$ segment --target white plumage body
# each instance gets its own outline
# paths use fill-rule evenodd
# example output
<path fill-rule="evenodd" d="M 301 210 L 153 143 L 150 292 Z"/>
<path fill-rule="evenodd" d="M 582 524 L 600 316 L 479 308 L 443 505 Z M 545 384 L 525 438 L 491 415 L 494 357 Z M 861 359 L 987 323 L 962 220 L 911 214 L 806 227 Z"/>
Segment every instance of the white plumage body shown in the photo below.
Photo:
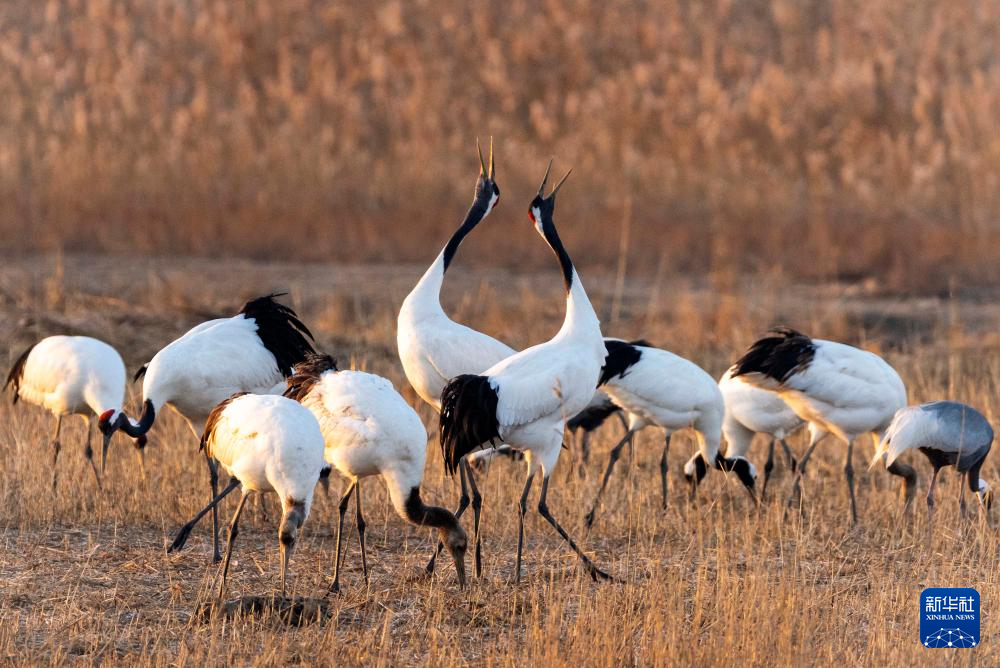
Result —
<path fill-rule="evenodd" d="M 245 394 L 230 401 L 213 425 L 206 443 L 210 453 L 231 475 L 239 479 L 245 491 L 273 492 L 278 495 L 284 508 L 293 503 L 304 502 L 306 516 L 311 506 L 314 490 L 324 463 L 324 439 L 319 425 L 312 412 L 293 400 L 281 396 Z"/>
<path fill-rule="evenodd" d="M 665 429 L 668 433 L 690 427 L 699 434 L 699 445 L 706 462 L 713 463 L 719 450 L 724 409 L 723 396 L 714 379 L 696 364 L 668 351 L 651 347 L 633 346 L 642 352 L 639 362 L 627 369 L 624 375 L 611 378 L 603 387 L 612 400 L 627 411 L 630 431 L 637 431 L 651 424 Z"/>
<path fill-rule="evenodd" d="M 420 486 L 425 464 L 427 440 L 425 428 L 419 417 L 387 379 L 366 372 L 345 370 L 325 372 L 301 402 L 317 417 L 325 442 L 325 460 L 351 481 L 374 475 L 382 475 L 386 481 L 394 507 L 402 517 L 407 518 L 405 508 L 406 496 L 412 488 Z"/>
<path fill-rule="evenodd" d="M 120 410 L 124 400 L 126 377 L 125 365 L 117 351 L 109 345 L 97 339 L 81 336 L 51 336 L 42 340 L 32 348 L 25 361 L 18 388 L 18 396 L 27 402 L 44 408 L 56 415 L 102 413 L 109 409 Z"/>
<path fill-rule="evenodd" d="M 766 434 L 780 440 L 786 438 L 789 434 L 802 425 L 803 421 L 780 396 L 766 390 L 758 388 L 747 382 L 741 377 L 733 377 L 730 368 L 719 381 L 718 386 L 722 394 L 725 406 L 725 415 L 721 429 L 727 441 L 727 454 L 731 456 L 745 456 L 756 433 Z"/>
<path fill-rule="evenodd" d="M 813 339 L 815 354 L 812 360 L 805 368 L 794 373 L 780 386 L 768 383 L 798 416 L 826 432 L 830 432 L 847 441 L 860 434 L 871 432 L 881 434 L 891 421 L 895 413 L 907 403 L 906 390 L 902 380 L 896 371 L 878 355 L 847 345 L 830 341 Z"/>
<path fill-rule="evenodd" d="M 462 374 L 478 374 L 516 353 L 513 348 L 487 335 L 455 322 L 448 317 L 440 305 L 439 294 L 444 275 L 443 258 L 439 256 L 404 301 L 398 316 L 397 342 L 400 359 L 407 379 L 422 399 L 439 410 L 441 392 L 450 379 Z"/>
<path fill-rule="evenodd" d="M 274 355 L 266 348 L 258 336 L 256 323 L 241 314 L 234 317 L 212 320 L 198 325 L 156 353 L 146 369 L 143 385 L 143 400 L 151 400 L 157 411 L 167 402 L 191 422 L 199 424 L 216 405 L 237 392 L 270 393 L 280 390 L 283 376 L 277 365 Z"/>

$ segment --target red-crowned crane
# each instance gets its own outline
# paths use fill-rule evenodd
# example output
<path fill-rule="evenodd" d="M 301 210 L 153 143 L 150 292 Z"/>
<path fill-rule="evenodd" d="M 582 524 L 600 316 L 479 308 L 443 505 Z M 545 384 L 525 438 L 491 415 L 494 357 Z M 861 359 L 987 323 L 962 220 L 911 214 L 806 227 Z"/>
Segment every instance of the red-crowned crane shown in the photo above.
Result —
<path fill-rule="evenodd" d="M 935 484 L 939 471 L 945 466 L 954 466 L 973 493 L 977 494 L 982 508 L 988 511 L 992 503 L 992 492 L 988 483 L 980 477 L 980 471 L 991 448 L 994 436 L 993 428 L 981 413 L 968 405 L 952 401 L 934 401 L 928 403 L 902 408 L 895 415 L 876 451 L 871 463 L 873 468 L 883 456 L 887 466 L 891 466 L 901 454 L 910 449 L 918 449 L 927 457 L 933 468 L 928 487 L 927 500 L 929 526 L 933 518 Z M 960 484 L 960 505 L 963 515 L 965 511 L 965 486 Z"/>
<path fill-rule="evenodd" d="M 650 425 L 665 429 L 665 439 L 660 465 L 663 508 L 667 507 L 668 452 L 672 434 L 679 429 L 693 428 L 700 449 L 691 471 L 685 470 L 693 491 L 707 472 L 707 464 L 722 471 L 735 473 L 756 503 L 754 491 L 756 470 L 746 457 L 720 454 L 721 432 L 725 407 L 722 394 L 715 380 L 693 362 L 642 341 L 629 342 L 619 339 L 605 338 L 608 355 L 600 377 L 600 386 L 628 416 L 628 431 L 611 451 L 601 484 L 585 521 L 588 527 L 592 526 L 601 497 L 623 447 L 632 440 L 637 432 Z"/>
<path fill-rule="evenodd" d="M 897 372 L 878 355 L 844 344 L 812 338 L 785 327 L 775 329 L 752 345 L 733 367 L 732 377 L 742 377 L 755 386 L 775 392 L 804 420 L 810 423 L 810 445 L 798 465 L 790 502 L 799 496 L 801 481 L 811 454 L 820 440 L 829 432 L 847 443 L 844 473 L 850 494 L 852 524 L 857 522 L 852 455 L 854 438 L 868 433 L 876 446 L 898 409 L 906 405 L 906 389 Z M 890 473 L 903 477 L 906 503 L 912 499 L 916 478 L 913 468 L 894 461 L 888 468 Z"/>
<path fill-rule="evenodd" d="M 323 435 L 314 414 L 296 402 L 279 395 L 260 395 L 237 393 L 221 403 L 209 413 L 200 446 L 232 476 L 230 484 L 189 522 L 182 527 L 167 552 L 182 548 L 196 523 L 223 498 L 237 487 L 241 487 L 242 496 L 231 521 L 225 559 L 222 568 L 218 598 L 223 599 L 232 551 L 238 532 L 238 523 L 247 500 L 254 494 L 275 493 L 283 509 L 278 531 L 281 568 L 281 595 L 285 596 L 288 565 L 301 528 L 309 514 L 315 488 L 325 464 Z"/>
<path fill-rule="evenodd" d="M 355 493 L 356 515 L 364 578 L 369 581 L 365 543 L 365 525 L 361 505 L 361 478 L 380 475 L 387 487 L 393 507 L 401 518 L 415 525 L 435 528 L 453 558 L 460 587 L 465 585 L 465 557 L 468 537 L 453 513 L 445 509 L 425 504 L 421 496 L 428 435 L 418 415 L 397 392 L 387 379 L 366 372 L 346 370 L 338 372 L 334 359 L 328 355 L 317 353 L 295 367 L 295 375 L 288 379 L 287 396 L 300 402 L 314 414 L 319 423 L 325 440 L 327 462 L 351 482 L 340 499 L 334 578 L 330 591 L 340 591 L 341 539 L 345 515 L 351 495 Z"/>
<path fill-rule="evenodd" d="M 764 478 L 761 490 L 761 500 L 765 498 L 768 482 L 774 467 L 775 443 L 779 441 L 785 454 L 788 466 L 794 472 L 797 462 L 786 442 L 786 437 L 803 425 L 804 421 L 776 394 L 756 387 L 741 377 L 733 377 L 731 367 L 718 382 L 725 404 L 725 415 L 721 431 L 727 443 L 727 457 L 746 456 L 755 434 L 760 433 L 769 436 L 768 454 L 764 469 Z"/>
<path fill-rule="evenodd" d="M 122 411 L 127 373 L 122 359 L 114 348 L 100 340 L 83 336 L 49 336 L 30 347 L 19 357 L 8 374 L 4 388 L 12 387 L 14 405 L 20 399 L 48 410 L 56 419 L 52 447 L 52 490 L 57 486 L 57 461 L 61 446 L 59 438 L 63 416 L 77 414 L 83 418 L 87 431 L 85 454 L 90 464 L 99 489 L 101 484 L 91 445 L 91 415 L 98 416 L 98 428 L 103 435 L 102 466 L 116 422 L 124 417 Z M 144 439 L 135 442 L 141 465 Z"/>
<path fill-rule="evenodd" d="M 491 138 L 489 167 L 479 151 L 480 169 L 473 202 L 462 223 L 416 285 L 403 301 L 398 316 L 397 341 L 399 356 L 407 379 L 418 395 L 440 412 L 442 391 L 449 379 L 462 374 L 479 373 L 515 353 L 511 347 L 485 334 L 451 320 L 440 305 L 440 293 L 444 277 L 462 241 L 488 215 L 499 200 L 500 192 L 495 180 L 495 163 Z M 471 502 L 474 516 L 475 556 L 475 574 L 481 576 L 481 545 L 479 531 L 482 498 L 472 472 L 465 460 L 460 464 L 461 498 L 455 514 L 460 518 Z M 440 543 L 427 565 L 427 572 L 433 571 L 437 553 L 442 548 Z"/>
<path fill-rule="evenodd" d="M 531 347 L 504 360 L 478 375 L 464 374 L 449 381 L 441 394 L 440 439 L 446 470 L 453 475 L 465 456 L 487 443 L 505 442 L 524 452 L 529 470 L 519 503 L 519 536 L 514 579 L 520 579 L 527 497 L 536 474 L 541 471 L 543 477 L 538 510 L 575 552 L 590 576 L 595 579 L 610 577 L 589 559 L 552 515 L 547 505 L 548 484 L 561 451 L 566 420 L 586 407 L 593 395 L 606 354 L 599 321 L 570 258 L 559 237 L 553 219 L 555 198 L 566 177 L 545 197 L 544 192 L 551 166 L 551 160 L 537 196 L 530 202 L 529 215 L 537 230 L 556 255 L 561 266 L 566 294 L 566 315 L 561 329 L 551 340 Z"/>
<path fill-rule="evenodd" d="M 121 415 L 113 425 L 133 437 L 144 436 L 153 425 L 156 415 L 168 404 L 185 419 L 192 432 L 198 437 L 204 432 L 205 422 L 214 407 L 235 393 L 280 394 L 285 390 L 284 378 L 291 374 L 292 367 L 314 351 L 310 342 L 312 335 L 293 310 L 277 302 L 274 294 L 250 300 L 235 317 L 215 319 L 196 326 L 161 350 L 134 377 L 143 377 L 143 412 L 137 424 Z M 209 469 L 213 500 L 218 492 L 218 471 L 208 451 L 204 452 Z M 218 536 L 218 513 L 213 505 L 214 560 L 221 560 Z"/>

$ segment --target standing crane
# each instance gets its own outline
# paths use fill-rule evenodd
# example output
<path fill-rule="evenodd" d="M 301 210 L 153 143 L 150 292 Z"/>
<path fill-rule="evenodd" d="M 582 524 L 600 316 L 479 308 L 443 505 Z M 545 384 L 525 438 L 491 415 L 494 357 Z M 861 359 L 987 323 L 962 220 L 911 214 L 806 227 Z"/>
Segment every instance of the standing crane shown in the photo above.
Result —
<path fill-rule="evenodd" d="M 905 407 L 897 412 L 877 448 L 870 467 L 874 467 L 883 456 L 887 466 L 892 466 L 899 456 L 910 449 L 918 449 L 927 457 L 933 468 L 927 492 L 928 522 L 930 527 L 933 517 L 935 485 L 939 471 L 945 466 L 954 466 L 970 490 L 978 496 L 982 508 L 988 511 L 992 503 L 992 492 L 988 483 L 980 477 L 980 471 L 992 446 L 994 431 L 982 413 L 967 405 L 952 401 L 935 401 L 923 404 Z M 965 485 L 960 484 L 960 509 L 965 514 Z"/>
<path fill-rule="evenodd" d="M 277 302 L 273 294 L 250 300 L 234 317 L 215 319 L 199 324 L 161 350 L 135 374 L 135 381 L 143 376 L 143 413 L 135 424 L 122 413 L 113 425 L 135 439 L 145 435 L 164 406 L 169 405 L 184 418 L 192 432 L 199 438 L 204 431 L 209 414 L 221 402 L 238 391 L 259 394 L 280 394 L 285 390 L 284 378 L 291 374 L 292 367 L 314 351 L 310 341 L 312 335 L 293 310 Z M 213 500 L 218 493 L 218 471 L 208 449 L 204 453 L 209 471 Z M 218 511 L 213 505 L 214 561 L 221 560 L 218 532 Z"/>
<path fill-rule="evenodd" d="M 453 513 L 443 508 L 425 505 L 421 495 L 427 444 L 427 433 L 419 417 L 387 379 L 361 371 L 337 370 L 335 361 L 328 355 L 316 353 L 295 367 L 295 373 L 288 381 L 286 396 L 299 401 L 316 416 L 325 440 L 325 456 L 328 463 L 351 482 L 340 499 L 334 578 L 331 591 L 340 591 L 341 539 L 345 515 L 351 496 L 355 493 L 356 515 L 364 578 L 369 581 L 365 543 L 365 521 L 362 514 L 360 482 L 362 478 L 379 475 L 386 484 L 393 507 L 401 518 L 415 525 L 435 528 L 453 558 L 460 587 L 465 585 L 465 558 L 468 537 Z"/>
<path fill-rule="evenodd" d="M 320 471 L 325 467 L 323 435 L 313 414 L 295 401 L 279 395 L 260 395 L 237 393 L 216 406 L 208 415 L 200 444 L 206 455 L 221 464 L 232 477 L 231 483 L 179 531 L 168 552 L 182 548 L 195 525 L 210 509 L 214 510 L 222 499 L 236 488 L 241 486 L 242 496 L 231 521 L 218 598 L 223 599 L 233 547 L 238 534 L 238 523 L 247 500 L 254 494 L 274 493 L 278 496 L 282 510 L 278 533 L 281 568 L 281 595 L 285 596 L 288 565 L 302 526 L 309 514 Z"/>
<path fill-rule="evenodd" d="M 101 480 L 93 455 L 91 421 L 92 414 L 98 417 L 97 425 L 103 436 L 102 457 L 102 469 L 115 424 L 125 416 L 122 411 L 126 380 L 125 366 L 120 355 L 114 348 L 100 340 L 83 336 L 49 336 L 30 347 L 16 360 L 7 377 L 4 389 L 10 386 L 13 391 L 13 405 L 20 399 L 48 410 L 56 419 L 52 445 L 52 489 L 57 487 L 57 460 L 61 449 L 60 434 L 63 418 L 67 415 L 80 414 L 86 426 L 87 436 L 85 455 L 91 466 L 97 485 L 101 488 Z M 141 464 L 145 438 L 135 441 Z"/>
<path fill-rule="evenodd" d="M 535 476 L 541 471 L 543 477 L 537 511 L 559 534 L 577 555 L 589 575 L 594 579 L 610 577 L 589 559 L 552 515 L 547 505 L 549 482 L 561 451 L 566 420 L 586 407 L 593 395 L 607 353 L 596 314 L 570 258 L 558 235 L 553 219 L 555 199 L 568 174 L 545 196 L 544 191 L 551 168 L 551 160 L 537 195 L 530 204 L 529 216 L 536 229 L 555 254 L 561 267 L 566 295 L 566 315 L 561 329 L 551 340 L 528 348 L 485 370 L 481 375 L 462 374 L 448 382 L 441 395 L 440 438 L 446 471 L 453 476 L 466 455 L 487 443 L 505 442 L 524 452 L 529 471 L 519 501 L 519 535 L 514 579 L 520 580 L 527 498 Z"/>
<path fill-rule="evenodd" d="M 743 456 L 735 457 L 720 454 L 721 432 L 725 408 L 722 393 L 712 377 L 692 362 L 665 350 L 659 349 L 642 340 L 629 342 L 619 339 L 605 338 L 608 355 L 600 377 L 600 386 L 618 406 L 623 408 L 628 418 L 628 431 L 611 451 L 602 482 L 585 521 L 588 527 L 592 526 L 600 500 L 622 448 L 634 439 L 635 434 L 650 424 L 666 431 L 660 466 L 663 509 L 667 507 L 667 491 L 668 456 L 671 437 L 675 431 L 689 427 L 693 429 L 699 445 L 699 454 L 684 472 L 692 484 L 692 492 L 707 472 L 706 463 L 722 471 L 735 473 L 755 502 L 754 486 L 757 473 L 751 462 Z"/>
<path fill-rule="evenodd" d="M 441 408 L 441 394 L 449 379 L 462 374 L 479 373 L 515 353 L 514 349 L 487 335 L 451 320 L 440 305 L 440 293 L 444 277 L 461 243 L 474 228 L 487 217 L 499 200 L 500 192 L 495 180 L 495 161 L 491 139 L 489 167 L 479 150 L 480 169 L 473 202 L 460 226 L 403 302 L 398 315 L 397 343 L 400 359 L 407 379 L 418 395 L 438 412 Z M 471 502 L 474 516 L 475 551 L 475 571 L 478 578 L 481 574 L 481 542 L 479 532 L 482 497 L 467 461 L 460 464 L 461 497 L 455 515 L 460 518 Z M 427 565 L 427 571 L 432 573 L 438 552 L 443 547 L 440 543 Z"/>
<path fill-rule="evenodd" d="M 848 444 L 843 471 L 850 495 L 852 524 L 857 522 L 857 515 L 852 458 L 854 438 L 868 433 L 876 447 L 898 409 L 906 405 L 906 389 L 897 372 L 878 355 L 844 344 L 812 338 L 792 329 L 782 327 L 773 330 L 753 344 L 733 367 L 732 376 L 744 378 L 754 386 L 777 393 L 798 416 L 810 424 L 810 444 L 798 465 L 790 503 L 801 496 L 801 480 L 813 451 L 823 437 L 831 433 Z M 906 504 L 912 499 L 916 480 L 915 469 L 895 461 L 886 470 L 903 478 Z"/>

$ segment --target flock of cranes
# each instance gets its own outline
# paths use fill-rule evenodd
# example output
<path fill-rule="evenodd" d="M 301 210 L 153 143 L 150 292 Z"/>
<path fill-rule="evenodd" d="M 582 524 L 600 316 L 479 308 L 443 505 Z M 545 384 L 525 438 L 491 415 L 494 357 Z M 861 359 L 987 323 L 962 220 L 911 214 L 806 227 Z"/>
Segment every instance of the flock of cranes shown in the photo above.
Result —
<path fill-rule="evenodd" d="M 554 220 L 556 197 L 569 173 L 546 194 L 552 161 L 528 210 L 535 229 L 557 258 L 565 291 L 565 318 L 554 338 L 521 351 L 449 318 L 439 302 L 443 280 L 463 239 L 489 215 L 499 200 L 491 141 L 489 162 L 483 159 L 472 205 L 463 221 L 402 304 L 398 318 L 398 350 L 404 373 L 419 397 L 440 413 L 440 446 L 446 472 L 459 476 L 462 494 L 455 512 L 425 504 L 421 496 L 428 432 L 417 414 L 387 379 L 360 371 L 338 370 L 333 358 L 314 349 L 312 334 L 295 312 L 270 295 L 251 300 L 235 316 L 203 322 L 161 349 L 134 377 L 143 381 L 141 411 L 134 420 L 123 411 L 127 376 L 121 356 L 108 344 L 89 337 L 54 336 L 41 340 L 17 359 L 7 379 L 14 398 L 43 407 L 55 416 L 51 484 L 56 487 L 62 417 L 77 414 L 88 424 L 86 455 L 99 486 L 112 436 L 118 430 L 131 438 L 142 467 L 147 435 L 166 405 L 182 416 L 201 445 L 212 485 L 208 505 L 180 529 L 169 550 L 183 548 L 195 524 L 211 511 L 215 562 L 222 560 L 219 594 L 222 598 L 241 515 L 249 496 L 276 493 L 282 509 L 278 532 L 283 595 L 290 557 L 312 504 L 314 488 L 335 469 L 349 483 L 340 499 L 333 591 L 339 591 L 344 517 L 354 496 L 363 573 L 368 578 L 361 480 L 378 475 L 385 481 L 393 508 L 405 521 L 437 530 L 440 539 L 426 567 L 430 573 L 443 548 L 452 556 L 460 586 L 466 584 L 465 561 L 469 538 L 460 521 L 469 505 L 473 512 L 474 572 L 482 576 L 481 493 L 476 478 L 494 456 L 505 453 L 525 462 L 514 579 L 521 579 L 525 518 L 532 484 L 541 478 L 536 509 L 577 555 L 586 573 L 596 580 L 608 578 L 553 515 L 547 503 L 552 475 L 564 446 L 566 427 L 581 433 L 579 452 L 586 463 L 590 433 L 616 414 L 626 431 L 613 449 L 584 524 L 591 527 L 620 452 L 647 426 L 664 430 L 660 475 L 663 508 L 668 504 L 668 452 L 674 432 L 692 429 L 699 447 L 683 468 L 692 493 L 711 469 L 735 476 L 756 504 L 765 496 L 778 442 L 796 479 L 788 503 L 801 503 L 801 483 L 814 448 L 829 433 L 846 444 L 844 475 L 850 494 L 851 521 L 857 521 L 852 455 L 855 437 L 869 434 L 876 448 L 872 466 L 883 460 L 888 472 L 903 478 L 907 504 L 915 492 L 916 471 L 898 459 L 907 449 L 919 449 L 933 465 L 926 502 L 931 513 L 939 468 L 954 465 L 986 510 L 993 499 L 989 485 L 978 475 L 994 439 L 989 422 L 972 407 L 946 400 L 910 407 L 900 375 L 878 356 L 844 344 L 812 338 L 788 328 L 776 328 L 754 343 L 718 382 L 694 363 L 645 342 L 606 338 L 570 255 L 561 241 Z M 243 493 L 231 521 L 224 561 L 219 545 L 218 504 L 238 487 Z M 757 490 L 757 471 L 746 455 L 752 439 L 758 432 L 771 438 L 762 488 Z M 810 443 L 800 461 L 793 456 L 785 438 L 805 423 Z M 100 473 L 95 462 L 89 425 L 94 415 L 103 438 Z M 219 491 L 219 464 L 231 478 Z"/>

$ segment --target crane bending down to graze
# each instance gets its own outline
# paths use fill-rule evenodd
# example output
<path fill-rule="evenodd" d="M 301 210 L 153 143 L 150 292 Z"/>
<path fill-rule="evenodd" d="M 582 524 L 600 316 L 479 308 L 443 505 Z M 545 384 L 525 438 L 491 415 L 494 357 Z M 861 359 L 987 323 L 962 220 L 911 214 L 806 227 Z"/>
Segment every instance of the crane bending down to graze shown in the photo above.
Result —
<path fill-rule="evenodd" d="M 884 456 L 887 467 L 891 466 L 901 454 L 910 449 L 918 449 L 927 457 L 933 468 L 927 492 L 928 520 L 929 527 L 933 518 L 935 484 L 940 469 L 946 466 L 954 466 L 973 493 L 977 494 L 982 508 L 988 511 L 992 503 L 992 494 L 989 484 L 980 477 L 980 470 L 992 446 L 994 431 L 982 413 L 967 405 L 951 401 L 935 401 L 919 405 L 905 407 L 896 413 L 871 461 L 871 468 Z M 965 486 L 959 484 L 961 512 L 965 514 Z"/>
<path fill-rule="evenodd" d="M 786 442 L 786 437 L 800 427 L 804 422 L 780 397 L 771 392 L 757 388 L 740 377 L 733 377 L 731 367 L 723 376 L 718 383 L 725 405 L 725 415 L 721 431 L 727 442 L 726 454 L 731 457 L 746 456 L 755 434 L 762 433 L 769 437 L 768 454 L 764 469 L 764 477 L 760 497 L 764 500 L 769 480 L 774 467 L 774 454 L 776 441 L 780 443 L 785 454 L 788 466 L 793 472 L 796 468 L 796 460 Z"/>
<path fill-rule="evenodd" d="M 485 334 L 451 320 L 440 305 L 440 293 L 444 277 L 462 241 L 488 215 L 499 200 L 500 191 L 495 181 L 495 164 L 491 139 L 489 167 L 479 151 L 481 170 L 477 181 L 473 203 L 460 226 L 454 233 L 440 253 L 402 303 L 398 317 L 397 342 L 400 359 L 407 379 L 418 395 L 438 412 L 441 407 L 441 393 L 449 379 L 462 374 L 479 373 L 515 353 L 511 347 Z M 481 575 L 481 543 L 479 533 L 482 498 L 473 474 L 465 460 L 460 464 L 461 498 L 455 514 L 460 518 L 471 501 L 474 517 L 475 555 L 475 570 L 477 577 Z M 440 543 L 427 565 L 427 571 L 432 573 L 438 551 L 442 548 Z"/>
<path fill-rule="evenodd" d="M 667 351 L 653 347 L 644 341 L 627 342 L 620 339 L 605 338 L 608 355 L 600 377 L 600 386 L 616 404 L 623 408 L 628 418 L 628 431 L 611 451 L 601 484 L 585 522 L 588 527 L 592 526 L 601 497 L 623 447 L 634 439 L 636 433 L 650 424 L 665 429 L 665 441 L 660 462 L 663 508 L 667 507 L 667 491 L 668 456 L 671 436 L 675 431 L 689 427 L 694 430 L 699 447 L 695 470 L 685 472 L 692 484 L 692 492 L 707 472 L 706 462 L 721 471 L 734 472 L 755 501 L 754 486 L 757 473 L 752 464 L 744 457 L 723 456 L 720 451 L 724 406 L 722 393 L 714 379 L 694 363 Z"/>
<path fill-rule="evenodd" d="M 553 219 L 555 198 L 566 177 L 547 196 L 543 195 L 551 166 L 551 160 L 538 194 L 530 204 L 529 215 L 537 230 L 556 255 L 561 266 L 566 294 L 566 315 L 561 329 L 550 341 L 529 348 L 506 359 L 478 375 L 461 375 L 449 381 L 441 394 L 440 437 L 446 470 L 453 475 L 465 456 L 486 443 L 505 442 L 524 452 L 529 470 L 519 503 L 519 536 L 514 579 L 520 579 L 524 523 L 527 499 L 534 477 L 541 470 L 543 478 L 537 509 L 575 552 L 592 578 L 609 578 L 581 550 L 548 510 L 547 497 L 550 478 L 560 455 L 566 419 L 585 408 L 593 396 L 606 354 L 599 321 L 570 258 L 559 237 Z"/>
<path fill-rule="evenodd" d="M 206 418 L 217 405 L 235 393 L 280 394 L 285 388 L 283 380 L 290 374 L 293 366 L 314 351 L 310 342 L 312 335 L 293 310 L 277 302 L 273 293 L 247 302 L 236 316 L 211 320 L 196 326 L 158 352 L 135 376 L 143 378 L 143 412 L 137 425 L 121 414 L 114 426 L 134 437 L 146 435 L 164 405 L 170 404 L 186 421 L 198 439 L 204 431 Z M 218 473 L 216 465 L 206 449 L 205 455 L 210 474 L 211 500 L 218 494 Z M 213 505 L 214 560 L 218 562 L 221 558 L 218 534 L 218 512 Z"/>
<path fill-rule="evenodd" d="M 295 367 L 295 375 L 288 379 L 287 396 L 301 402 L 318 419 L 325 441 L 325 459 L 351 483 L 340 500 L 334 578 L 331 591 L 340 591 L 341 539 L 345 515 L 351 495 L 355 492 L 356 514 L 364 577 L 367 584 L 368 573 L 365 543 L 365 521 L 362 514 L 360 481 L 365 477 L 379 475 L 385 481 L 393 507 L 403 519 L 415 525 L 436 528 L 454 560 L 460 587 L 465 585 L 465 559 L 467 536 L 456 517 L 446 509 L 426 505 L 421 498 L 421 492 L 427 444 L 426 430 L 418 415 L 395 390 L 391 382 L 379 376 L 359 371 L 338 371 L 334 359 L 328 355 L 317 353 Z"/>
<path fill-rule="evenodd" d="M 98 416 L 98 428 L 103 434 L 102 467 L 116 423 L 124 417 L 122 409 L 125 392 L 126 374 L 124 363 L 116 350 L 100 340 L 82 336 L 50 336 L 40 341 L 25 351 L 17 360 L 8 374 L 4 388 L 12 387 L 14 405 L 20 399 L 49 410 L 56 418 L 52 447 L 52 490 L 57 486 L 57 460 L 61 448 L 60 433 L 63 416 L 77 414 L 83 418 L 87 431 L 85 455 L 90 464 L 99 489 L 101 484 L 91 445 L 91 414 Z M 145 439 L 141 438 L 135 442 L 141 465 Z"/>
<path fill-rule="evenodd" d="M 230 484 L 189 522 L 182 527 L 168 551 L 182 548 L 195 524 L 237 486 L 242 488 L 242 496 L 231 522 L 225 559 L 222 568 L 218 598 L 223 599 L 232 551 L 238 532 L 238 523 L 244 507 L 251 494 L 275 492 L 283 509 L 278 532 L 281 567 L 281 594 L 285 595 L 288 564 L 301 528 L 310 511 L 314 490 L 324 465 L 324 440 L 318 423 L 311 412 L 296 402 L 282 396 L 238 393 L 221 403 L 209 413 L 200 446 L 232 476 Z"/>
<path fill-rule="evenodd" d="M 844 344 L 811 338 L 790 328 L 776 328 L 752 345 L 733 367 L 732 376 L 744 378 L 753 385 L 777 393 L 798 416 L 810 423 L 810 443 L 797 468 L 795 482 L 789 503 L 800 496 L 801 480 L 810 457 L 818 442 L 829 432 L 847 443 L 844 473 L 850 494 L 852 523 L 857 522 L 857 515 L 852 458 L 854 437 L 868 433 L 876 446 L 897 411 L 906 405 L 906 389 L 897 372 L 879 356 Z M 916 479 L 914 468 L 894 461 L 887 469 L 890 473 L 904 478 L 905 501 L 908 505 L 913 496 Z"/>

